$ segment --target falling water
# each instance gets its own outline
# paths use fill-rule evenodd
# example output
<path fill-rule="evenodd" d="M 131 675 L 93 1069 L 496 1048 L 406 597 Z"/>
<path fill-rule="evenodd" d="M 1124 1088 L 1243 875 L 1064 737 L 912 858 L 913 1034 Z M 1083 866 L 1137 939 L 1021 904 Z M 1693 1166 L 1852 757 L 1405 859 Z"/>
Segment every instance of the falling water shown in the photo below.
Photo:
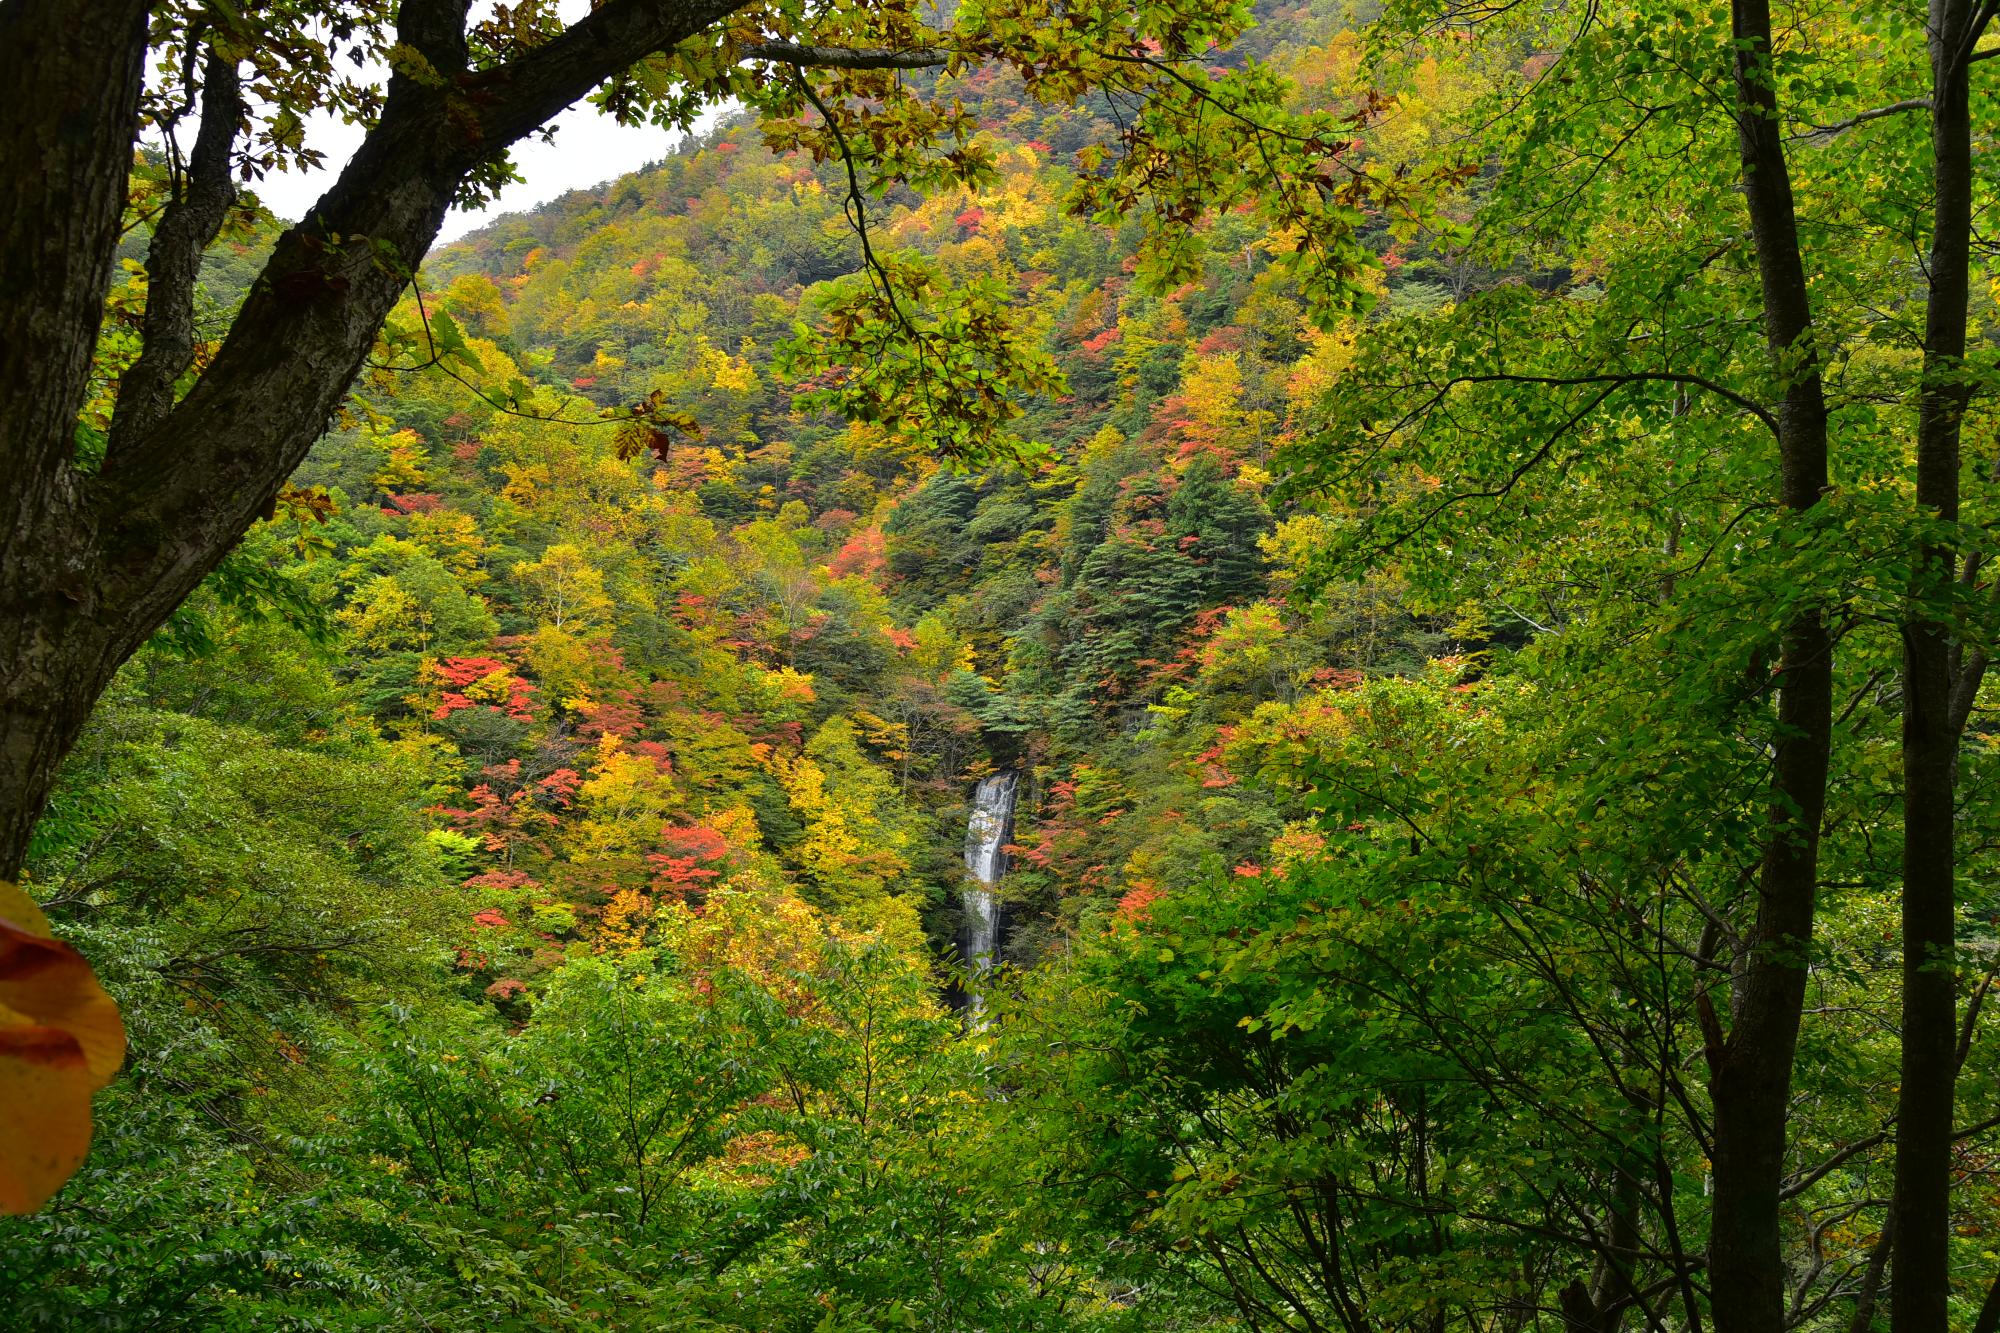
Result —
<path fill-rule="evenodd" d="M 1000 946 L 1000 905 L 991 891 L 1005 873 L 1005 845 L 1010 837 L 1019 773 L 1005 770 L 983 779 L 976 790 L 969 820 L 964 856 L 968 877 L 962 896 L 965 918 L 962 955 L 975 976 L 990 969 Z M 968 1007 L 975 1017 L 984 1005 L 976 991 L 969 996 Z"/>

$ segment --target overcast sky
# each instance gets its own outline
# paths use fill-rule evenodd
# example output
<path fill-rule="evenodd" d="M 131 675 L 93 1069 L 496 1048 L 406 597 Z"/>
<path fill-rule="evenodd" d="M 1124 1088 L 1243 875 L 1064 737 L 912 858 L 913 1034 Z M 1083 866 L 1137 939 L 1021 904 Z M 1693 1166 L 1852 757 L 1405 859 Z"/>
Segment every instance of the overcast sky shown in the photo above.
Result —
<path fill-rule="evenodd" d="M 587 104 L 572 108 L 557 119 L 553 144 L 534 138 L 516 146 L 512 155 L 522 181 L 505 188 L 496 202 L 478 213 L 452 211 L 443 225 L 438 242 L 447 242 L 505 213 L 526 210 L 576 189 L 590 187 L 666 158 L 679 136 L 657 128 L 625 128 Z M 276 171 L 254 186 L 261 199 L 278 217 L 296 221 L 329 185 L 361 139 L 362 129 L 317 117 L 308 123 L 308 142 L 325 153 L 328 170 L 305 173 Z"/>
<path fill-rule="evenodd" d="M 446 218 L 437 241 L 442 245 L 506 213 L 528 210 L 572 190 L 594 186 L 667 157 L 680 136 L 658 128 L 624 128 L 586 103 L 570 109 L 557 119 L 554 143 L 545 143 L 537 136 L 515 146 L 512 156 L 522 181 L 506 188 L 493 205 L 472 214 L 455 210 Z M 324 153 L 328 169 L 315 172 L 274 172 L 253 187 L 276 216 L 296 222 L 334 179 L 361 140 L 364 131 L 327 115 L 307 119 L 307 142 Z M 558 0 L 557 12 L 564 21 L 574 23 L 592 10 L 591 0 Z M 491 0 L 480 0 L 474 6 L 475 18 L 490 12 Z M 719 117 L 704 116 L 703 129 Z M 387 74 L 377 66 L 375 78 Z"/>

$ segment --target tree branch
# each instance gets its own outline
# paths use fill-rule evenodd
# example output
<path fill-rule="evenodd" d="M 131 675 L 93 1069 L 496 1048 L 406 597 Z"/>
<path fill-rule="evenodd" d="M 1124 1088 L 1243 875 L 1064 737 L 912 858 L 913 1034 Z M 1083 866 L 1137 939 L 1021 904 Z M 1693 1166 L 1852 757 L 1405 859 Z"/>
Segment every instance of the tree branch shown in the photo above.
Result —
<path fill-rule="evenodd" d="M 1388 554 L 1420 535 L 1442 514 L 1459 504 L 1480 499 L 1505 499 L 1530 471 L 1549 458 L 1555 447 L 1567 434 L 1619 388 L 1621 383 L 1614 382 L 1605 386 L 1574 412 L 1498 485 L 1484 490 L 1456 493 L 1446 497 L 1423 513 L 1410 527 L 1375 549 L 1382 554 Z M 1583 383 L 1600 382 L 1608 377 L 1593 377 L 1578 381 Z"/>
<path fill-rule="evenodd" d="M 1967 11 L 1964 31 L 1954 35 L 1952 60 L 1955 71 L 1964 72 L 1979 57 L 1973 50 L 2000 11 L 2000 0 L 1982 0 Z"/>
<path fill-rule="evenodd" d="M 1995 1113 L 1961 1129 L 1954 1130 L 1952 1137 L 1953 1141 L 1963 1141 L 1981 1136 L 2000 1126 L 2000 1113 Z"/>
<path fill-rule="evenodd" d="M 243 109 L 237 66 L 210 49 L 203 74 L 201 123 L 182 189 L 163 209 L 148 250 L 146 307 L 142 353 L 119 382 L 108 456 L 117 454 L 130 440 L 156 424 L 171 408 L 175 383 L 192 363 L 194 348 L 194 295 L 203 253 L 214 240 L 237 196 L 229 159 Z"/>
<path fill-rule="evenodd" d="M 1782 1201 L 1796 1198 L 1826 1176 L 1855 1157 L 1887 1141 L 1891 1130 L 1886 1126 L 1881 1130 L 1852 1142 L 1825 1159 L 1816 1167 L 1792 1177 L 1781 1186 L 1779 1196 Z"/>
<path fill-rule="evenodd" d="M 1700 388 L 1732 403 L 1755 416 L 1775 435 L 1779 429 L 1777 419 L 1769 410 L 1741 394 L 1704 377 L 1672 372 L 1612 372 L 1599 374 L 1574 376 L 1542 376 L 1507 373 L 1457 376 L 1440 386 L 1437 398 L 1461 384 L 1516 383 L 1563 387 L 1605 383 L 1615 388 L 1627 384 L 1652 382 L 1677 384 Z"/>
<path fill-rule="evenodd" d="M 1960 660 L 1955 664 L 1947 723 L 1953 736 L 1963 738 L 1990 664 L 1990 655 L 1985 643 L 1977 643 L 1961 652 Z M 1968 558 L 1963 584 L 1970 585 L 1977 577 L 1980 567 L 1975 558 Z M 1987 596 L 1988 610 L 2000 607 L 2000 580 L 1995 580 Z"/>
<path fill-rule="evenodd" d="M 465 27 L 471 0 L 403 0 L 397 15 L 397 34 L 400 41 L 420 53 L 440 75 L 448 77 L 463 73 L 468 57 L 468 42 Z"/>
<path fill-rule="evenodd" d="M 472 146 L 479 161 L 506 148 L 579 100 L 610 75 L 655 52 L 668 50 L 741 8 L 743 0 L 610 0 L 549 42 L 499 68 L 462 78 L 459 87 L 476 111 L 476 132 Z"/>
<path fill-rule="evenodd" d="M 2000 1275 L 1996 1275 L 1988 1290 L 1973 1326 L 1972 1333 L 2000 1333 Z"/>
<path fill-rule="evenodd" d="M 954 57 L 953 52 L 937 47 L 907 49 L 826 47 L 785 42 L 758 42 L 737 47 L 739 58 L 805 67 L 854 70 L 907 69 L 933 68 L 949 64 Z"/>
<path fill-rule="evenodd" d="M 2000 959 L 1982 978 L 1968 1002 L 1963 1015 L 1955 1050 L 1954 1069 L 1961 1071 L 1970 1053 L 1977 1033 L 1978 1022 L 1985 1003 L 1993 988 L 1996 978 L 2000 976 Z"/>
<path fill-rule="evenodd" d="M 1913 111 L 1930 111 L 1934 105 L 1929 96 L 1907 99 L 1862 111 L 1844 120 L 1825 125 L 1818 125 L 1788 137 L 1790 141 L 1825 141 L 1867 122 Z M 1962 44 L 1968 47 L 1979 39 L 1996 14 L 1995 5 L 1983 5 L 1973 14 Z M 2000 46 L 1988 50 L 1971 52 L 1962 58 L 1965 65 L 2000 56 Z"/>
<path fill-rule="evenodd" d="M 1863 111 L 1845 120 L 1826 125 L 1819 125 L 1788 137 L 1792 141 L 1809 140 L 1823 142 L 1866 122 L 1912 111 L 1929 111 L 1933 105 L 1929 97 L 1908 99 Z"/>

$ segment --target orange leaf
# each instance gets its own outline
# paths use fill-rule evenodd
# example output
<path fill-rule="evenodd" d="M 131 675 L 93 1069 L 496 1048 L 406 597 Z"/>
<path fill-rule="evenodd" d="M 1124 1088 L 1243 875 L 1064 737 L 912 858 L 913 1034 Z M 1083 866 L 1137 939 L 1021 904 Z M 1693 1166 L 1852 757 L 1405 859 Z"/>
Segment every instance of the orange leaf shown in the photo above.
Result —
<path fill-rule="evenodd" d="M 42 911 L 17 886 L 0 881 L 0 1213 L 27 1213 L 41 1206 L 75 1171 L 88 1149 L 91 1134 L 90 1095 L 107 1084 L 124 1059 L 125 1037 L 117 1007 L 98 983 L 88 963 L 71 946 L 54 939 Z"/>

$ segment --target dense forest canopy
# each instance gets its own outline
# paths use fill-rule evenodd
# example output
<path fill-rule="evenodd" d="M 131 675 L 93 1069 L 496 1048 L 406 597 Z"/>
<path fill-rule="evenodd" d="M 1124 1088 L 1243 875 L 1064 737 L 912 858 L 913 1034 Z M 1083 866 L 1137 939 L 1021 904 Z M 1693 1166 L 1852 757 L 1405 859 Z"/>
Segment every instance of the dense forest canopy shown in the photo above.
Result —
<path fill-rule="evenodd" d="M 1988 999 L 2000 969 L 1992 710 L 1995 290 L 1988 263 L 1991 7 L 1373 4 L 754 8 L 732 18 L 608 0 L 594 30 L 534 3 L 479 16 L 414 1 L 397 11 L 154 7 L 160 124 L 226 103 L 187 157 L 115 144 L 121 212 L 68 411 L 61 482 L 7 487 L 0 661 L 29 664 L 5 697 L 20 886 L 0 893 L 0 1301 L 20 1329 L 1256 1330 L 1260 1333 L 2000 1332 L 2000 1069 Z M 672 20 L 588 81 L 611 113 L 681 124 L 723 99 L 741 106 L 658 164 L 423 253 L 447 204 L 506 170 L 491 150 L 434 170 L 406 237 L 328 287 L 326 212 L 293 227 L 256 205 L 255 177 L 308 150 L 288 107 L 333 106 L 381 128 L 492 111 L 575 33 Z M 0 0 L 8 59 L 54 62 L 24 0 Z M 326 208 L 385 208 L 401 139 Z M 325 61 L 354 45 L 394 68 L 386 99 Z M 244 366 L 320 396 L 236 403 Z M 19 396 L 34 359 L 8 341 L 0 393 Z M 164 444 L 207 428 L 225 459 Z"/>

